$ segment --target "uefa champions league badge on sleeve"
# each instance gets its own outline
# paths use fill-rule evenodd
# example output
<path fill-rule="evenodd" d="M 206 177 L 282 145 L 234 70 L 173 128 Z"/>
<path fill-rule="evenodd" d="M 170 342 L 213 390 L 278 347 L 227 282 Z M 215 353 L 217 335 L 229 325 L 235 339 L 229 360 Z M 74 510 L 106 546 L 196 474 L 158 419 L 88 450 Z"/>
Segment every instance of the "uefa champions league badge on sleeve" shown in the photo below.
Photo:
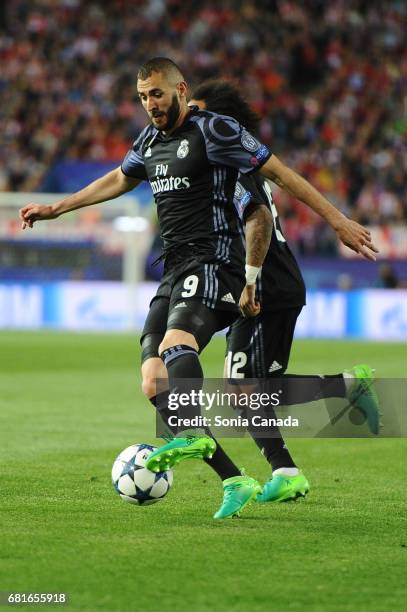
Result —
<path fill-rule="evenodd" d="M 181 159 L 183 159 L 188 155 L 189 151 L 189 144 L 188 140 L 184 139 L 185 140 L 182 140 L 178 148 L 177 153 L 177 157 Z"/>
<path fill-rule="evenodd" d="M 245 208 L 250 201 L 252 197 L 251 192 L 247 190 L 237 181 L 235 188 L 234 198 L 234 202 L 238 209 L 239 215 L 242 216 Z"/>
<path fill-rule="evenodd" d="M 264 159 L 266 159 L 269 154 L 269 150 L 268 149 L 265 145 L 261 145 L 254 155 L 250 158 L 250 162 L 252 166 L 256 166 L 260 164 Z"/>
<path fill-rule="evenodd" d="M 260 162 L 264 159 L 269 155 L 269 151 L 267 147 L 265 145 L 261 145 L 260 147 L 255 154 L 258 161 Z"/>

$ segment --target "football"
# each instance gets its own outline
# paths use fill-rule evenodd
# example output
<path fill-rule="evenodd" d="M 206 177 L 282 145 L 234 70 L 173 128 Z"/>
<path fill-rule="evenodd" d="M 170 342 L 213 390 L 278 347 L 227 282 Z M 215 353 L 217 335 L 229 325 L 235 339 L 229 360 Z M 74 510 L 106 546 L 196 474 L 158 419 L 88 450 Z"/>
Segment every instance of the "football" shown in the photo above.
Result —
<path fill-rule="evenodd" d="M 148 444 L 137 444 L 128 447 L 121 452 L 113 463 L 112 472 L 112 480 L 114 488 L 123 500 L 136 505 L 150 505 L 164 498 L 168 492 L 172 484 L 173 478 L 173 474 L 172 470 L 155 473 L 152 472 L 145 467 L 146 462 L 150 454 L 157 448 Z"/>

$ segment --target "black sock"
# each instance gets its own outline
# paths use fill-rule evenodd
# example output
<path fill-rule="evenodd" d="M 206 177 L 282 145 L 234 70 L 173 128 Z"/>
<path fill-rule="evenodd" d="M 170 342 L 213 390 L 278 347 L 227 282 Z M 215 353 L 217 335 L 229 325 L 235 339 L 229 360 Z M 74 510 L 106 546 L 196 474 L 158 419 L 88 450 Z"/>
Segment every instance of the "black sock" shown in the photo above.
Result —
<path fill-rule="evenodd" d="M 276 392 L 282 389 L 281 399 L 282 405 L 286 406 L 306 403 L 315 401 L 324 398 L 330 398 L 337 397 L 341 398 L 346 397 L 346 389 L 343 374 L 319 376 L 312 375 L 308 376 L 304 375 L 294 375 L 288 374 L 280 377 L 270 378 L 267 381 L 267 387 L 270 392 Z"/>
<path fill-rule="evenodd" d="M 204 459 L 205 463 L 207 463 L 219 476 L 223 480 L 236 476 L 240 476 L 241 472 L 222 448 L 217 440 L 215 440 L 217 445 L 216 451 L 214 453 L 211 459 Z M 213 437 L 208 430 L 207 434 Z"/>
<path fill-rule="evenodd" d="M 170 425 L 168 421 L 169 417 L 173 415 L 173 411 L 168 408 L 168 404 L 169 390 L 158 393 L 157 395 L 150 398 L 150 401 L 157 410 L 157 417 L 161 418 L 161 422 L 157 422 L 157 427 L 156 427 L 158 436 L 159 434 L 168 432 L 170 434 L 176 435 L 178 431 L 177 427 L 173 425 Z"/>
<path fill-rule="evenodd" d="M 269 391 L 273 393 L 273 386 L 282 390 L 282 399 L 285 406 L 307 403 L 323 398 L 346 397 L 346 388 L 342 374 L 322 376 L 284 375 L 282 377 L 268 380 Z M 249 432 L 260 450 L 272 467 L 273 471 L 283 467 L 297 467 L 286 445 L 278 427 L 267 428 L 268 437 L 263 437 L 261 428 L 250 426 Z M 275 414 L 268 413 L 268 417 L 275 418 Z"/>
<path fill-rule="evenodd" d="M 256 427 L 250 424 L 248 430 L 251 436 L 274 471 L 277 469 L 284 467 L 293 468 L 297 467 L 286 445 L 279 429 L 277 426 L 269 426 L 266 428 L 260 426 Z M 267 417 L 276 418 L 274 411 L 268 411 Z M 264 432 L 267 432 L 268 436 L 264 437 Z"/>
<path fill-rule="evenodd" d="M 193 348 L 185 345 L 178 345 L 162 351 L 162 359 L 167 368 L 169 380 L 170 393 L 186 393 L 190 394 L 192 389 L 197 392 L 201 390 L 203 385 L 203 373 L 198 354 Z M 235 476 L 241 476 L 240 471 L 224 451 L 221 446 L 217 443 L 217 447 L 211 459 L 205 459 L 206 463 L 219 475 L 222 480 Z M 191 418 L 201 415 L 200 406 L 196 406 L 191 404 L 177 411 L 180 418 Z M 161 415 L 167 419 L 170 414 L 174 414 L 174 412 L 163 406 L 159 410 Z M 210 436 L 212 434 L 206 428 L 205 433 Z M 179 428 L 177 433 L 182 432 L 182 428 Z"/>
<path fill-rule="evenodd" d="M 307 403 L 323 398 L 346 397 L 346 388 L 342 374 L 322 376 L 284 375 L 279 378 L 271 378 L 266 382 L 270 392 L 282 389 L 282 399 L 285 406 Z M 265 432 L 261 427 L 257 428 L 250 426 L 248 430 L 256 444 L 272 467 L 273 471 L 283 467 L 297 467 L 286 445 L 278 427 L 267 427 L 267 437 L 262 436 Z M 275 418 L 275 414 L 268 412 L 267 417 Z"/>
<path fill-rule="evenodd" d="M 172 413 L 181 420 L 190 419 L 201 416 L 200 402 L 192 401 L 192 393 L 201 391 L 203 384 L 203 373 L 199 358 L 198 352 L 193 348 L 186 345 L 177 345 L 163 351 L 161 357 L 167 369 L 169 381 L 169 393 L 178 395 L 186 394 L 190 397 L 190 401 L 185 405 L 180 405 L 178 409 Z M 180 425 L 178 432 L 191 427 Z"/>
<path fill-rule="evenodd" d="M 251 435 L 256 444 L 271 466 L 273 471 L 284 467 L 291 468 L 295 468 L 297 467 L 290 453 L 285 445 L 283 438 L 262 438 L 258 433 L 250 432 Z"/>
<path fill-rule="evenodd" d="M 344 377 L 342 373 L 338 374 L 332 375 L 323 375 L 322 389 L 323 397 L 327 399 L 334 397 L 344 398 L 347 394 L 347 390 Z"/>
<path fill-rule="evenodd" d="M 219 476 L 223 480 L 235 476 L 240 476 L 241 474 L 237 467 L 224 451 L 217 440 L 216 441 L 217 447 L 211 459 L 203 459 Z M 179 432 L 175 426 L 171 426 L 168 422 L 168 419 L 174 412 L 168 409 L 168 399 L 169 391 L 165 391 L 151 398 L 150 401 L 155 407 L 164 425 L 164 429 L 168 429 L 174 436 Z M 206 429 L 206 434 L 213 437 L 210 431 Z M 157 427 L 157 431 L 161 428 Z"/>

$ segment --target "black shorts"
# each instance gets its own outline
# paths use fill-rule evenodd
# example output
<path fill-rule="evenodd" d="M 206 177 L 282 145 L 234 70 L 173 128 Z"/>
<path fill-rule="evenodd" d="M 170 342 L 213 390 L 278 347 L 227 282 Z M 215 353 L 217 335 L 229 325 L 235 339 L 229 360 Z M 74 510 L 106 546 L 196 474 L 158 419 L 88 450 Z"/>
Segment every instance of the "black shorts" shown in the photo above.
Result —
<path fill-rule="evenodd" d="M 245 284 L 244 270 L 228 264 L 212 263 L 206 263 L 193 256 L 192 258 L 186 254 L 184 261 L 180 262 L 176 260 L 172 263 L 171 258 L 166 263 L 163 276 L 157 292 L 156 297 L 164 297 L 170 300 L 170 311 L 179 303 L 187 304 L 189 300 L 197 300 L 210 309 L 233 312 L 237 317 L 241 314 L 238 305 L 241 293 Z"/>
<path fill-rule="evenodd" d="M 296 322 L 302 307 L 276 311 L 263 311 L 255 318 L 245 318 L 239 317 L 228 330 L 226 354 L 227 364 L 227 375 L 229 379 L 279 377 L 286 371 L 289 359 Z"/>
<path fill-rule="evenodd" d="M 229 266 L 220 264 L 203 263 L 193 260 L 166 269 L 156 295 L 150 304 L 150 309 L 141 335 L 142 355 L 142 362 L 151 357 L 158 357 L 158 347 L 168 329 L 179 329 L 193 334 L 196 340 L 200 351 L 202 351 L 215 333 L 231 325 L 239 315 L 238 302 L 245 282 L 243 273 Z"/>

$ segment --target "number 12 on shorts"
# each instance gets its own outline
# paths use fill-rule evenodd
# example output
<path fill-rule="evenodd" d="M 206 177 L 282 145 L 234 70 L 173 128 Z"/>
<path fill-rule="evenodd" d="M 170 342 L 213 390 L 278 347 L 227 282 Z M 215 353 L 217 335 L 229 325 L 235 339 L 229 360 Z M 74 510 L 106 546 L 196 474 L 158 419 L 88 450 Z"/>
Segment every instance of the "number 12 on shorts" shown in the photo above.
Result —
<path fill-rule="evenodd" d="M 235 353 L 228 351 L 226 359 L 226 370 L 228 378 L 235 379 L 244 378 L 245 376 L 244 372 L 239 372 L 239 370 L 245 366 L 247 362 L 247 357 L 246 353 L 240 351 Z"/>

